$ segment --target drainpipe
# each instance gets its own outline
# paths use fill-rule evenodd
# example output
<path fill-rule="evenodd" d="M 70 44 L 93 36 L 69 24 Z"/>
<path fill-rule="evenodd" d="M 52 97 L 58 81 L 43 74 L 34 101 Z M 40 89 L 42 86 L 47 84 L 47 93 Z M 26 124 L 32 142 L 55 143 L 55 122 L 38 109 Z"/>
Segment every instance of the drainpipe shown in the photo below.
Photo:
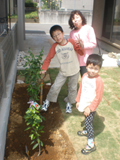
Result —
<path fill-rule="evenodd" d="M 9 1 L 9 30 L 11 30 L 11 21 L 10 8 L 10 0 Z"/>
<path fill-rule="evenodd" d="M 7 0 L 5 2 L 5 8 L 6 20 L 6 28 L 5 28 L 8 33 L 8 18 L 7 14 L 8 16 L 7 9 Z"/>
<path fill-rule="evenodd" d="M 17 0 L 18 10 L 18 39 L 19 51 L 24 51 L 24 44 L 25 34 L 24 36 L 25 32 L 25 28 L 24 13 L 24 5 L 25 1 L 23 0 Z"/>

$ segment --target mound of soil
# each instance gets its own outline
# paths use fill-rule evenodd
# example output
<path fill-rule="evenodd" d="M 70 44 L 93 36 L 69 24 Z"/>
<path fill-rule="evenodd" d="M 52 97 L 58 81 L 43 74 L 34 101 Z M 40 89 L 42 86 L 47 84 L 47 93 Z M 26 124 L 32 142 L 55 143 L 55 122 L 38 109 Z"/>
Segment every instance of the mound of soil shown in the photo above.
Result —
<path fill-rule="evenodd" d="M 62 126 L 64 122 L 60 108 L 58 103 L 51 103 L 49 108 L 47 112 L 41 112 L 41 113 L 45 119 L 45 120 L 42 125 L 44 126 L 44 133 L 41 134 L 41 141 L 42 141 L 44 145 L 41 149 L 41 155 L 37 157 L 38 153 L 38 147 L 34 150 L 32 150 L 32 145 L 30 145 L 31 141 L 29 135 L 30 135 L 30 131 L 24 131 L 27 127 L 25 122 L 24 119 L 25 112 L 29 106 L 27 103 L 29 99 L 29 97 L 27 94 L 27 85 L 25 84 L 15 84 L 15 86 L 14 91 L 12 96 L 10 113 L 8 125 L 7 136 L 6 142 L 5 155 L 4 160 L 76 160 L 75 152 L 73 147 L 67 135 L 62 127 Z M 43 93 L 43 101 L 45 98 L 47 93 L 48 93 L 50 86 L 44 86 Z M 27 148 L 29 153 L 29 157 L 26 153 L 26 146 Z"/>

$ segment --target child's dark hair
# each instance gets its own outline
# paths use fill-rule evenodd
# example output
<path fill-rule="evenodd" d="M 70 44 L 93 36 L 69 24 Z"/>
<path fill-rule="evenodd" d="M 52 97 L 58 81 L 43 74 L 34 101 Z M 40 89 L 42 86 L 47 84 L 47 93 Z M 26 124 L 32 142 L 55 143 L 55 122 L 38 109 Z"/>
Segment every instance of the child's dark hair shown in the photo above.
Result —
<path fill-rule="evenodd" d="M 89 55 L 89 56 L 87 60 L 86 65 L 87 67 L 89 64 L 93 64 L 94 66 L 97 65 L 101 68 L 102 67 L 102 63 L 103 61 L 102 56 L 101 56 L 97 54 L 93 54 Z"/>
<path fill-rule="evenodd" d="M 71 29 L 75 28 L 75 26 L 73 24 L 72 19 L 73 19 L 75 14 L 81 15 L 80 16 L 82 19 L 82 25 L 85 25 L 87 23 L 85 18 L 82 13 L 78 10 L 73 10 L 70 15 L 69 21 L 68 22 Z"/>
<path fill-rule="evenodd" d="M 61 26 L 59 25 L 55 25 L 51 27 L 49 32 L 51 37 L 53 38 L 52 34 L 53 34 L 54 31 L 59 30 L 62 32 L 63 32 L 63 30 Z"/>

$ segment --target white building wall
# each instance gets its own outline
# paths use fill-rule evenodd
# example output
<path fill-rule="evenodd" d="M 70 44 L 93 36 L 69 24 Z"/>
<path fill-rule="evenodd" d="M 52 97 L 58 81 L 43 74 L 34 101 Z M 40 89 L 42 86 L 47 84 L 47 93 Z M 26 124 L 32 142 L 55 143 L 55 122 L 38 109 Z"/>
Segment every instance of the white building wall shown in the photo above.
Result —
<path fill-rule="evenodd" d="M 93 4 L 94 0 L 62 0 L 62 8 L 68 9 L 68 10 L 70 9 L 75 10 L 73 9 L 86 10 L 92 10 L 93 8 Z"/>
<path fill-rule="evenodd" d="M 68 22 L 70 15 L 71 11 L 41 11 L 39 17 L 40 17 L 39 22 L 42 24 L 67 24 L 68 26 Z M 85 17 L 87 21 L 87 24 L 90 25 L 92 24 L 92 15 L 89 11 L 85 11 L 84 13 L 83 11 L 83 14 Z"/>

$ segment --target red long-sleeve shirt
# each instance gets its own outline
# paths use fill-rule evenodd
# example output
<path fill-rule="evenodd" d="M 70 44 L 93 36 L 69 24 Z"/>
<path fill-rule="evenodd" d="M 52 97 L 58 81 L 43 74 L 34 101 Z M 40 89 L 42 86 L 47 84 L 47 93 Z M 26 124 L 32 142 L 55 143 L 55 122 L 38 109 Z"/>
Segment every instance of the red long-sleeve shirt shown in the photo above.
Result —
<path fill-rule="evenodd" d="M 76 52 L 81 55 L 85 54 L 84 53 L 84 49 L 81 49 L 81 47 L 75 43 L 73 39 L 68 39 L 67 43 L 65 45 L 61 45 L 57 43 L 54 43 L 51 48 L 45 60 L 44 61 L 41 69 L 45 70 L 45 72 L 48 68 L 52 58 L 56 55 L 60 64 L 60 71 L 63 76 L 71 76 L 79 72 L 79 64 Z"/>

